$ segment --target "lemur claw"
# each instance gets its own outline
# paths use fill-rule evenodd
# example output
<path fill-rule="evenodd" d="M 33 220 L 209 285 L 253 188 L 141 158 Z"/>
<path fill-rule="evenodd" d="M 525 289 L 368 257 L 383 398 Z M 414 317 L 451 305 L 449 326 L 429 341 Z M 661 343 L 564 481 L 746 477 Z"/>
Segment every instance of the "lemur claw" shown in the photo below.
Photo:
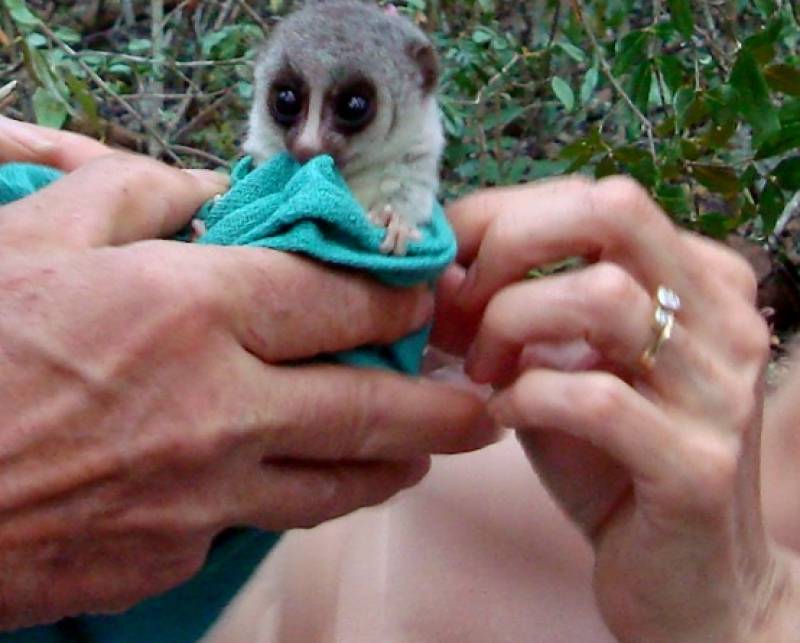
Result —
<path fill-rule="evenodd" d="M 380 247 L 381 253 L 402 256 L 406 255 L 409 241 L 416 241 L 421 239 L 421 232 L 415 227 L 407 223 L 404 218 L 397 214 L 388 204 L 385 208 L 369 211 L 369 218 L 375 225 L 386 228 L 386 235 Z"/>

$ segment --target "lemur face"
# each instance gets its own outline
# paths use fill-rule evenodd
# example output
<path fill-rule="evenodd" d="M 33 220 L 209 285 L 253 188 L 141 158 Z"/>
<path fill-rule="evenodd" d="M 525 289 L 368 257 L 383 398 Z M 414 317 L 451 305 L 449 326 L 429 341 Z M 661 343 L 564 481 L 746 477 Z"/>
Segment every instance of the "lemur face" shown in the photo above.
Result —
<path fill-rule="evenodd" d="M 276 134 L 282 139 L 284 147 L 301 163 L 321 154 L 329 154 L 342 169 L 359 155 L 359 141 L 372 140 L 384 133 L 390 123 L 383 116 L 388 107 L 371 80 L 360 74 L 331 74 L 328 79 L 318 78 L 287 65 L 270 80 L 266 97 L 266 109 Z"/>
<path fill-rule="evenodd" d="M 389 14 L 373 5 L 351 0 L 333 0 L 329 2 L 311 3 L 279 24 L 259 54 L 255 69 L 255 94 L 245 150 L 260 162 L 277 152 L 287 151 L 302 163 L 319 154 L 330 154 L 345 177 L 403 154 L 410 141 L 420 138 L 420 125 L 432 104 L 438 79 L 438 58 L 428 38 L 405 18 Z"/>

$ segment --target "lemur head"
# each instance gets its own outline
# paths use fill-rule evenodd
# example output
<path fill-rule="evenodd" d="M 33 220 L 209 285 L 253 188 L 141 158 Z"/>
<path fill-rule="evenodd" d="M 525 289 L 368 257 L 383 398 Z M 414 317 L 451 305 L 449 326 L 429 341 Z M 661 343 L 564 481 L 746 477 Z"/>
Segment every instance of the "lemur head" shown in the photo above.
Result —
<path fill-rule="evenodd" d="M 259 162 L 275 153 L 286 150 L 302 163 L 319 154 L 331 154 L 342 173 L 408 152 L 405 148 L 420 140 L 427 121 L 439 119 L 435 96 L 439 73 L 438 58 L 434 48 L 423 32 L 403 17 L 357 0 L 331 0 L 307 3 L 303 9 L 287 17 L 275 28 L 257 57 L 255 69 L 255 93 L 245 150 Z"/>

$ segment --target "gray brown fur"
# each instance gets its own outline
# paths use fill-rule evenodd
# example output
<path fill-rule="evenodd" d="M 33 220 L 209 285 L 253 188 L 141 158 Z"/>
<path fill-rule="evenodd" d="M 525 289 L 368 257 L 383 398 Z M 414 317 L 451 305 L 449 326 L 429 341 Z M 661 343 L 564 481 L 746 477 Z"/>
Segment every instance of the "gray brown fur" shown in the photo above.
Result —
<path fill-rule="evenodd" d="M 257 57 L 255 76 L 255 98 L 245 150 L 260 162 L 286 149 L 303 161 L 314 153 L 330 153 L 360 203 L 376 222 L 388 226 L 387 251 L 404 252 L 406 240 L 414 238 L 416 226 L 428 220 L 438 186 L 438 164 L 444 142 L 435 94 L 438 79 L 438 58 L 427 36 L 410 21 L 358 0 L 334 0 L 308 3 L 300 10 L 284 19 L 271 34 Z M 330 114 L 331 95 L 355 78 L 365 78 L 375 89 L 376 115 L 365 130 L 353 133 L 338 131 Z M 287 72 L 302 78 L 309 91 L 302 122 L 284 128 L 275 122 L 268 106 L 271 88 Z M 399 244 L 389 237 L 400 230 Z"/>

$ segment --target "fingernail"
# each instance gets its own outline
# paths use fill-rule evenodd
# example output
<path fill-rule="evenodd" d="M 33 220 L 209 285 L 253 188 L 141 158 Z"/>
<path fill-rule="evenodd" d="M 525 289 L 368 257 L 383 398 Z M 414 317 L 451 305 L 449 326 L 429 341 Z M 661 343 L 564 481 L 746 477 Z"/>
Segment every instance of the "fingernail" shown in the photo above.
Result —
<path fill-rule="evenodd" d="M 420 328 L 432 322 L 435 310 L 435 299 L 433 293 L 429 291 L 426 291 L 419 297 L 413 318 L 413 323 L 416 328 Z"/>
<path fill-rule="evenodd" d="M 220 172 L 208 170 L 185 170 L 186 173 L 191 175 L 210 189 L 217 193 L 225 192 L 230 187 L 230 180 L 228 176 Z"/>
<path fill-rule="evenodd" d="M 37 128 L 29 124 L 9 118 L 4 116 L 0 116 L 0 131 L 36 154 L 45 154 L 54 150 L 57 146 L 47 138 L 39 133 Z"/>

